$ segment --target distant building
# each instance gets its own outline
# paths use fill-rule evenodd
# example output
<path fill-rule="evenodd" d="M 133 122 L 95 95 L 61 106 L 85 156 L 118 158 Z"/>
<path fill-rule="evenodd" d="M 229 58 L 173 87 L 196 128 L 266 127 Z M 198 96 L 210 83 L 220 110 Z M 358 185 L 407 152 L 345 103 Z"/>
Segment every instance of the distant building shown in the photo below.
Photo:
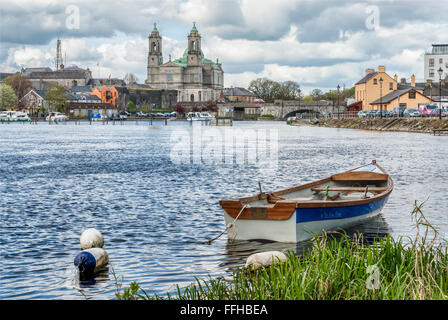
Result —
<path fill-rule="evenodd" d="M 78 68 L 77 66 L 73 66 L 65 68 L 62 64 L 59 70 L 54 71 L 47 67 L 43 68 L 30 68 L 22 69 L 21 73 L 29 78 L 31 82 L 33 88 L 40 90 L 48 90 L 54 82 L 69 89 L 75 86 L 83 86 L 87 85 L 92 78 L 92 74 L 89 68 L 85 69 Z"/>
<path fill-rule="evenodd" d="M 218 61 L 214 62 L 205 58 L 201 48 L 201 37 L 194 23 L 188 36 L 187 43 L 188 45 L 181 57 L 172 61 L 170 57 L 168 62 L 163 63 L 162 48 L 162 38 L 159 33 L 155 24 L 149 38 L 149 50 L 147 66 L 147 78 L 145 83 L 155 89 L 178 90 L 178 101 L 193 102 L 199 102 L 211 100 L 218 100 L 220 96 L 224 81 L 224 73 L 221 65 Z"/>
<path fill-rule="evenodd" d="M 47 108 L 47 106 L 45 102 L 45 98 L 47 91 L 45 90 L 38 90 L 32 89 L 20 99 L 19 104 L 21 106 L 26 109 L 39 109 L 42 107 Z"/>
<path fill-rule="evenodd" d="M 225 88 L 223 91 L 223 97 L 226 101 L 233 102 L 252 103 L 254 99 L 256 99 L 257 98 L 254 93 L 244 88 L 238 87 L 233 87 L 231 88 Z"/>
<path fill-rule="evenodd" d="M 438 71 L 440 67 L 443 71 L 441 79 L 447 78 L 448 74 L 448 44 L 433 44 L 431 52 L 425 53 L 424 58 L 424 77 L 425 81 L 431 80 L 432 82 L 439 81 L 439 76 Z"/>
<path fill-rule="evenodd" d="M 377 72 L 373 69 L 367 69 L 364 77 L 355 84 L 355 102 L 348 106 L 354 109 L 355 106 L 357 110 L 386 110 L 391 111 L 394 107 L 407 108 L 417 108 L 419 103 L 428 103 L 433 100 L 423 94 L 424 88 L 416 86 L 414 74 L 411 77 L 411 82 L 407 83 L 405 78 L 401 79 L 399 84 L 397 74 L 393 78 L 387 74 L 385 66 L 379 66 Z M 383 80 L 382 85 L 380 79 Z"/>
<path fill-rule="evenodd" d="M 94 88 L 91 92 L 92 95 L 95 95 L 101 99 L 102 103 L 109 103 L 115 106 L 116 106 L 119 94 L 118 93 L 117 89 L 113 86 L 104 86 L 101 88 Z"/>

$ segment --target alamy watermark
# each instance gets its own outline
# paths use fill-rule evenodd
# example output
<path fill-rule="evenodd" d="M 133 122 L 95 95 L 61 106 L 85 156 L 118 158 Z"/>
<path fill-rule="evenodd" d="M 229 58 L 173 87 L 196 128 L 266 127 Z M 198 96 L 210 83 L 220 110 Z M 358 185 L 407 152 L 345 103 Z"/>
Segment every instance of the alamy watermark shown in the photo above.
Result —
<path fill-rule="evenodd" d="M 233 127 L 221 128 L 197 125 L 193 125 L 189 130 L 176 130 L 172 132 L 170 139 L 171 145 L 170 160 L 176 164 L 195 164 L 214 165 L 221 166 L 226 165 L 237 166 L 254 166 L 264 171 L 275 171 L 278 166 L 278 129 L 245 129 Z"/>
<path fill-rule="evenodd" d="M 65 24 L 66 28 L 70 30 L 79 29 L 80 29 L 80 10 L 78 6 L 74 5 L 69 5 L 68 7 L 67 5 L 65 12 L 67 16 L 66 15 Z"/>

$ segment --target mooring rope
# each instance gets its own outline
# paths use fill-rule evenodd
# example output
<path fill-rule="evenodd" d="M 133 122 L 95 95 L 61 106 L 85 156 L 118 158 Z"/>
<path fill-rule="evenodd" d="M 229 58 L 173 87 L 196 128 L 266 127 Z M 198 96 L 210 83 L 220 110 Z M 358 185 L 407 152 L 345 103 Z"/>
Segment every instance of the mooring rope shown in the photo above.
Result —
<path fill-rule="evenodd" d="M 232 228 L 239 217 L 244 210 L 246 208 L 247 204 L 245 204 L 240 211 L 236 217 L 231 223 L 227 224 L 227 225 L 224 231 L 222 231 L 219 235 L 212 239 L 205 242 L 203 243 L 211 245 L 209 244 L 213 241 L 217 239 L 223 235 L 228 229 Z"/>

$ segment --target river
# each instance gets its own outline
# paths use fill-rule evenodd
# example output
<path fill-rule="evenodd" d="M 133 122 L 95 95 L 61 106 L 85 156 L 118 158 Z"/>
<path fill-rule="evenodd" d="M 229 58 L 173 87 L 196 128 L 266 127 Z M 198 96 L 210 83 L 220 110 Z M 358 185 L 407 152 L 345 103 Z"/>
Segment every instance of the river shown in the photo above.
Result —
<path fill-rule="evenodd" d="M 251 241 L 228 242 L 226 233 L 210 245 L 203 243 L 217 235 L 226 228 L 218 201 L 222 199 L 257 194 L 260 181 L 263 191 L 272 191 L 315 180 L 368 163 L 374 159 L 390 173 L 395 183 L 395 188 L 381 216 L 350 231 L 359 231 L 372 235 L 389 233 L 396 237 L 412 237 L 416 234 L 411 214 L 415 200 L 421 202 L 428 199 L 422 209 L 430 222 L 438 228 L 440 240 L 448 240 L 447 197 L 448 137 L 404 132 L 380 132 L 345 129 L 289 126 L 282 122 L 235 122 L 233 127 L 212 127 L 178 121 L 150 123 L 141 121 L 115 125 L 89 124 L 0 124 L 0 214 L 2 218 L 0 240 L 0 299 L 114 299 L 117 283 L 126 288 L 134 279 L 149 293 L 163 295 L 196 280 L 228 275 L 232 269 L 242 265 L 249 254 L 267 250 L 297 250 L 306 244 L 297 245 Z M 90 282 L 79 282 L 72 260 L 80 249 L 79 239 L 83 230 L 94 227 L 102 232 L 110 259 L 108 267 Z M 249 145 L 237 143 L 238 137 L 246 135 Z M 233 135 L 237 137 L 234 142 L 225 138 Z"/>

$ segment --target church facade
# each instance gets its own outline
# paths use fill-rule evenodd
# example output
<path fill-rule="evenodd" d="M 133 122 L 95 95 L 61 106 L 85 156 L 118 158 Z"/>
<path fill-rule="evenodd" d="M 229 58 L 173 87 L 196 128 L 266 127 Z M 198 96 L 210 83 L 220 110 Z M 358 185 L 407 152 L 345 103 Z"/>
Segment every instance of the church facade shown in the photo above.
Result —
<path fill-rule="evenodd" d="M 188 37 L 188 45 L 181 57 L 172 61 L 170 57 L 168 62 L 163 63 L 162 46 L 162 38 L 159 33 L 155 23 L 154 27 L 149 37 L 149 49 L 147 67 L 147 78 L 145 82 L 153 88 L 161 89 L 178 90 L 178 102 L 200 102 L 212 100 L 215 101 L 219 99 L 223 89 L 224 79 L 224 73 L 221 64 L 216 59 L 216 62 L 205 58 L 201 48 L 201 37 L 194 23 Z"/>

